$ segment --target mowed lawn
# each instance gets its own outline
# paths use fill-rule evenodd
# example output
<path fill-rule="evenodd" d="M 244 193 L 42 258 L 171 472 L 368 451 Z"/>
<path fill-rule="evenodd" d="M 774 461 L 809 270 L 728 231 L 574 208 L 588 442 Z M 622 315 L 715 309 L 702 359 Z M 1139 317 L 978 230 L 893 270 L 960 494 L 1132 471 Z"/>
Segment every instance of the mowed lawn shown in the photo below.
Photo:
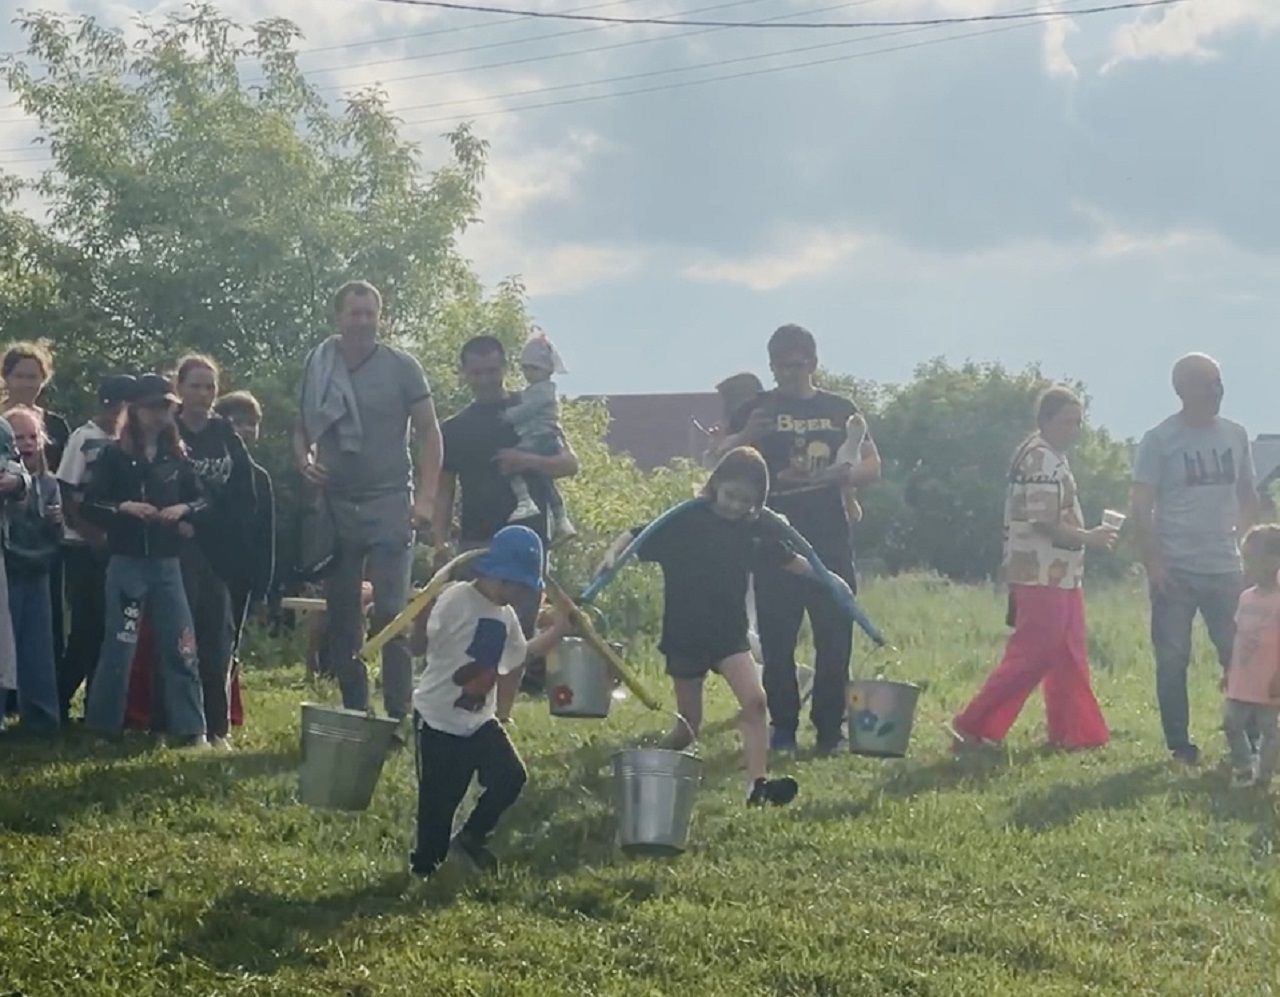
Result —
<path fill-rule="evenodd" d="M 1035 698 L 1003 752 L 953 760 L 940 726 L 994 662 L 1003 641 L 1003 601 L 988 589 L 964 589 L 917 577 L 872 585 L 865 603 L 904 649 L 900 675 L 927 682 L 910 759 L 896 763 L 846 757 L 790 763 L 803 791 L 793 808 L 746 811 L 728 700 L 713 684 L 712 729 L 700 746 L 708 766 L 688 854 L 674 860 L 629 860 L 615 851 L 609 794 L 611 754 L 663 723 L 630 698 L 606 721 L 551 720 L 542 700 L 520 703 L 515 737 L 531 771 L 531 784 L 495 840 L 505 868 L 494 880 L 470 880 L 454 867 L 425 888 L 405 873 L 415 797 L 412 751 L 392 756 L 368 814 L 316 812 L 295 803 L 299 701 L 313 697 L 298 667 L 259 668 L 245 677 L 250 723 L 231 754 L 172 752 L 141 736 L 108 747 L 76 734 L 56 747 L 0 742 L 0 994 L 590 994 L 863 995 L 1124 994 L 1280 994 L 1280 895 L 1277 891 L 1276 796 L 1225 788 L 1216 668 L 1201 642 L 1193 674 L 1194 725 L 1207 760 L 1197 771 L 1171 767 L 1159 737 L 1143 599 L 1136 589 L 1100 588 L 1091 598 L 1091 647 L 1100 697 L 1115 731 L 1112 747 L 1086 756 L 1044 753 L 1042 709 Z"/>

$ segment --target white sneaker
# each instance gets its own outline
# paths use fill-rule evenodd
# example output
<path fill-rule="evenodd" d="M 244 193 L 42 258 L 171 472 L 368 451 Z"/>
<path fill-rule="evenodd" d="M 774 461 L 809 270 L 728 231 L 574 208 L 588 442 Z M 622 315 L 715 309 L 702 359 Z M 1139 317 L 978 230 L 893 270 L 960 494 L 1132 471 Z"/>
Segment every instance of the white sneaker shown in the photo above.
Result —
<path fill-rule="evenodd" d="M 562 513 L 554 522 L 552 530 L 552 544 L 558 544 L 566 542 L 578 536 L 578 531 L 566 513 Z"/>
<path fill-rule="evenodd" d="M 229 736 L 215 736 L 209 740 L 210 746 L 215 749 L 225 751 L 229 751 L 233 748 Z"/>
<path fill-rule="evenodd" d="M 509 517 L 508 522 L 512 523 L 516 523 L 535 518 L 541 515 L 541 511 L 536 504 L 530 499 L 524 499 L 519 502 L 512 513 Z"/>

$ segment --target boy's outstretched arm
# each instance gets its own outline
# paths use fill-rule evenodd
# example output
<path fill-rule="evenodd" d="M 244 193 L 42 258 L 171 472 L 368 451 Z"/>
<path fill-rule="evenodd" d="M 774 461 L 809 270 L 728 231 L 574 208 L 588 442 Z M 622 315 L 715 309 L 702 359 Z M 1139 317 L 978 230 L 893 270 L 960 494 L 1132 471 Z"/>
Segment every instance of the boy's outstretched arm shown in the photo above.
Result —
<path fill-rule="evenodd" d="M 505 675 L 500 675 L 497 684 L 496 714 L 499 721 L 505 724 L 510 718 L 516 695 L 519 690 L 525 666 L 529 661 L 544 657 L 557 645 L 562 638 L 570 633 L 572 629 L 567 614 L 558 608 L 552 610 L 552 621 L 550 626 L 536 634 L 527 644 L 525 660 L 520 667 Z"/>

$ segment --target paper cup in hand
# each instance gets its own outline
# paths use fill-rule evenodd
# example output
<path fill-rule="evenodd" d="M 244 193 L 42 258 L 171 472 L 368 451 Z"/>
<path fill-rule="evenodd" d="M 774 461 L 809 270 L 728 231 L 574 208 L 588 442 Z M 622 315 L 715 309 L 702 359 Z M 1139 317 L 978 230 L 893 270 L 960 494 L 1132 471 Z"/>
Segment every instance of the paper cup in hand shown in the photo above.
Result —
<path fill-rule="evenodd" d="M 1103 511 L 1102 523 L 1103 527 L 1114 532 L 1119 533 L 1122 529 L 1127 519 L 1125 514 L 1115 510 L 1107 509 Z"/>

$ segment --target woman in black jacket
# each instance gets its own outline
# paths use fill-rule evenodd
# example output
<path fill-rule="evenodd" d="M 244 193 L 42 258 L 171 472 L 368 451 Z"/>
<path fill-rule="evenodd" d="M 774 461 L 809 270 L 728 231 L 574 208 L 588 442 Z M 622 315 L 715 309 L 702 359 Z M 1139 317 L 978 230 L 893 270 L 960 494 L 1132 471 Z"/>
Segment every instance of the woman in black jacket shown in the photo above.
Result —
<path fill-rule="evenodd" d="M 104 735 L 117 736 L 123 727 L 129 678 L 143 613 L 147 610 L 154 625 L 164 678 L 165 708 L 169 734 L 180 744 L 206 746 L 204 710 L 193 625 L 183 586 L 179 558 L 181 545 L 208 507 L 191 462 L 187 458 L 173 418 L 177 399 L 164 376 L 149 374 L 140 376 L 121 439 L 105 448 L 94 464 L 82 508 L 84 518 L 106 531 L 110 556 L 107 572 L 105 637 L 86 709 L 86 726 Z"/>
<path fill-rule="evenodd" d="M 192 613 L 203 694 L 207 737 L 215 747 L 228 747 L 232 661 L 238 630 L 230 586 L 252 553 L 245 548 L 255 508 L 253 464 L 245 445 L 230 422 L 211 410 L 218 391 L 218 368 L 210 357 L 193 354 L 181 358 L 177 370 L 177 390 L 181 402 L 176 425 L 210 508 L 195 528 L 195 537 L 183 543 L 180 560 L 187 599 Z"/>

